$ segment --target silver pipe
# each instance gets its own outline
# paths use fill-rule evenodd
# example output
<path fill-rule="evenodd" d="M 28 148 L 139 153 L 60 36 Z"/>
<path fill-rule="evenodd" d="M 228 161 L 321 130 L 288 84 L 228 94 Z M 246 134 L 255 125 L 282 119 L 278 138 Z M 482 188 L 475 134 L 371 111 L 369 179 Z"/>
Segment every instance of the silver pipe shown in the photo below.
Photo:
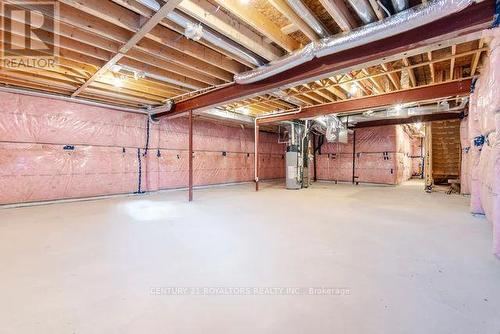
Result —
<path fill-rule="evenodd" d="M 269 93 L 269 94 L 283 100 L 296 106 L 303 106 L 306 104 L 293 96 L 290 96 L 286 94 L 283 90 L 279 90 L 279 89 Z"/>
<path fill-rule="evenodd" d="M 260 59 L 244 49 L 227 41 L 220 36 L 217 35 L 206 29 L 204 29 L 202 38 L 208 42 L 225 50 L 239 58 L 259 67 L 264 64 Z M 167 18 L 180 26 L 185 29 L 189 24 L 196 24 L 196 23 L 180 14 L 175 11 L 172 11 L 167 14 Z M 136 0 L 153 11 L 157 11 L 160 9 L 160 5 L 156 1 L 152 0 Z"/>
<path fill-rule="evenodd" d="M 392 4 L 396 13 L 406 10 L 409 6 L 409 4 L 408 0 L 392 0 Z"/>
<path fill-rule="evenodd" d="M 144 72 L 145 76 L 149 78 L 168 83 L 176 85 L 194 90 L 198 90 L 201 88 L 196 86 L 180 81 L 163 76 L 147 72 Z"/>
<path fill-rule="evenodd" d="M 266 65 L 256 68 L 256 69 L 234 75 L 234 81 L 239 84 L 247 84 L 262 80 L 280 73 L 286 70 L 300 65 L 315 58 L 316 42 L 311 42 L 302 49 L 295 51 L 284 57 L 270 62 Z"/>
<path fill-rule="evenodd" d="M 11 93 L 44 98 L 47 98 L 64 101 L 99 107 L 134 113 L 143 114 L 148 114 L 148 111 L 144 109 L 123 107 L 105 103 L 98 102 L 81 98 L 74 98 L 67 96 L 60 95 L 29 90 L 25 89 L 8 87 L 4 87 L 0 86 L 0 91 L 3 92 Z"/>
<path fill-rule="evenodd" d="M 234 76 L 235 82 L 239 84 L 247 84 L 259 81 L 290 69 L 306 62 L 316 57 L 319 58 L 372 42 L 408 31 L 422 25 L 424 25 L 464 9 L 476 1 L 474 0 L 438 0 L 414 7 L 377 22 L 358 28 L 346 34 L 338 35 L 323 39 L 319 43 L 312 42 L 300 51 L 295 52 L 290 55 L 269 63 L 269 64 Z"/>
<path fill-rule="evenodd" d="M 367 24 L 373 22 L 377 20 L 377 18 L 373 10 L 373 9 L 367 0 L 348 0 L 349 3 L 356 13 L 365 24 Z"/>
<path fill-rule="evenodd" d="M 301 17 L 313 30 L 319 37 L 324 38 L 329 36 L 328 32 L 324 26 L 314 15 L 308 7 L 304 5 L 304 3 L 300 0 L 287 0 L 287 2 L 297 15 Z"/>
<path fill-rule="evenodd" d="M 155 108 L 150 109 L 149 113 L 150 115 L 154 115 L 158 113 L 170 111 L 173 105 L 173 101 L 169 100 L 163 105 Z"/>
<path fill-rule="evenodd" d="M 204 29 L 202 38 L 208 42 L 215 45 L 244 60 L 254 65 L 259 66 L 264 64 L 261 60 L 256 57 L 242 48 L 232 44 L 225 40 L 221 37 L 217 35 L 206 29 Z M 189 24 L 195 24 L 194 22 L 186 18 L 182 15 L 172 10 L 167 16 L 168 19 L 179 25 L 185 29 Z"/>
<path fill-rule="evenodd" d="M 217 118 L 221 118 L 227 120 L 236 121 L 241 123 L 252 124 L 254 123 L 254 117 L 248 115 L 244 115 L 235 113 L 228 111 L 221 110 L 213 108 L 213 109 L 206 110 L 201 112 L 196 112 L 196 114 L 203 115 L 211 116 Z"/>
<path fill-rule="evenodd" d="M 200 88 L 196 86 L 180 81 L 163 76 L 143 71 L 137 69 L 129 66 L 123 65 L 118 65 L 121 66 L 124 71 L 126 71 L 134 73 L 143 73 L 145 77 L 172 84 L 190 89 L 195 90 L 199 90 Z"/>

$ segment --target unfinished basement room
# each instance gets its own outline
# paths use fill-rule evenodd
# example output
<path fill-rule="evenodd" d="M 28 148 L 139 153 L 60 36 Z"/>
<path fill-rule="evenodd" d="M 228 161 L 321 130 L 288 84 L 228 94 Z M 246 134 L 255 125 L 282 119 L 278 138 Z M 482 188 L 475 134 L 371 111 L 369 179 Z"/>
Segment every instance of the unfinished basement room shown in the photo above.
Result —
<path fill-rule="evenodd" d="M 500 0 L 0 0 L 0 334 L 99 334 L 103 333 L 242 334 L 362 334 L 500 334 Z"/>

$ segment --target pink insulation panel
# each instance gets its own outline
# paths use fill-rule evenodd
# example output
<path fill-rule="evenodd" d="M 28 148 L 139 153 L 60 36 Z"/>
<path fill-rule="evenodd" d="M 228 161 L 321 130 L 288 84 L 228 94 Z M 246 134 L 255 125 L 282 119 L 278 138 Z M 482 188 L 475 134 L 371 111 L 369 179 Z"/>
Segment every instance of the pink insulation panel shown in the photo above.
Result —
<path fill-rule="evenodd" d="M 471 95 L 468 120 L 468 138 L 469 152 L 463 156 L 462 164 L 470 175 L 471 211 L 475 213 L 484 213 L 488 221 L 492 223 L 493 235 L 493 252 L 500 258 L 500 122 L 500 30 L 498 28 L 484 31 L 484 37 L 489 39 L 490 52 L 489 57 L 485 60 L 480 79 L 476 83 L 474 91 Z M 462 140 L 462 147 L 466 147 L 465 130 Z"/>
<path fill-rule="evenodd" d="M 468 123 L 468 117 L 461 120 L 460 127 L 460 133 L 461 149 L 462 147 L 461 154 L 461 170 L 460 168 L 461 174 L 460 178 L 461 190 L 461 194 L 470 194 L 470 178 L 471 178 L 469 165 L 470 161 L 469 150 L 470 152 L 470 141 L 468 133 L 469 126 Z"/>
<path fill-rule="evenodd" d="M 471 212 L 475 214 L 483 214 L 484 212 L 481 204 L 480 195 L 480 172 L 478 167 L 480 159 L 481 147 L 476 146 L 474 143 L 475 138 L 481 135 L 480 118 L 477 102 L 480 89 L 475 89 L 475 90 L 470 97 L 468 121 L 468 130 L 467 130 L 470 148 L 468 151 L 468 167 L 470 171 L 470 177 L 469 188 L 471 197 L 470 208 Z M 476 82 L 476 87 L 480 87 L 479 83 L 482 81 L 482 77 Z"/>
<path fill-rule="evenodd" d="M 500 171 L 500 141 L 498 141 L 497 132 L 493 132 L 488 137 L 488 139 L 482 149 L 478 168 L 481 174 L 480 183 L 480 195 L 481 205 L 487 218 L 493 224 L 494 242 L 493 246 L 495 254 L 500 255 Z"/>
<path fill-rule="evenodd" d="M 423 138 L 419 137 L 412 137 L 411 140 L 411 161 L 412 167 L 411 165 L 412 170 L 411 171 L 412 177 L 417 178 L 422 178 L 423 176 L 424 161 Z"/>
<path fill-rule="evenodd" d="M 148 120 L 145 115 L 129 113 L 52 99 L 0 92 L 0 188 L 11 190 L 0 192 L 0 204 L 40 201 L 137 192 L 139 188 L 139 164 L 141 173 L 141 191 L 152 191 L 171 188 L 186 187 L 188 178 L 188 124 L 187 119 L 163 120 L 158 124 L 150 124 L 148 148 L 146 155 L 147 129 Z M 194 120 L 194 185 L 203 185 L 254 180 L 254 154 L 253 129 L 226 126 L 206 121 Z M 277 135 L 261 132 L 259 148 L 260 179 L 284 178 L 284 146 L 277 143 Z"/>
<path fill-rule="evenodd" d="M 321 155 L 316 156 L 317 166 L 317 178 L 321 180 L 352 182 L 354 171 L 355 182 L 387 184 L 396 185 L 410 178 L 412 173 L 412 160 L 411 156 L 412 148 L 411 139 L 401 126 L 382 126 L 370 128 L 361 128 L 356 130 L 356 141 L 355 168 L 353 172 L 353 136 L 349 135 L 347 144 L 331 143 L 325 143 L 321 149 Z"/>
<path fill-rule="evenodd" d="M 477 108 L 480 130 L 483 135 L 496 131 L 495 120 L 495 114 L 500 111 L 500 28 L 485 30 L 483 33 L 483 38 L 489 39 L 489 45 L 490 51 L 488 59 L 484 63 L 481 78 L 476 85 L 476 88 L 478 92 L 477 99 Z"/>

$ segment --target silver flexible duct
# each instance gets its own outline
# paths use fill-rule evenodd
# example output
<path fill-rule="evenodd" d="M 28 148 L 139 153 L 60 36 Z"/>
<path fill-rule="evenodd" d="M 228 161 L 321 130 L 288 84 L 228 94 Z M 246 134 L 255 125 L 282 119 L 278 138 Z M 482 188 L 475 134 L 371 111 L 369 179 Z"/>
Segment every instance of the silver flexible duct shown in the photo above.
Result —
<path fill-rule="evenodd" d="M 409 3 L 408 0 L 392 0 L 392 4 L 394 8 L 395 12 L 400 12 L 407 9 L 409 7 Z"/>
<path fill-rule="evenodd" d="M 293 96 L 290 96 L 283 91 L 278 89 L 270 93 L 270 95 L 272 95 L 281 99 L 287 102 L 297 106 L 303 106 L 306 104 Z"/>
<path fill-rule="evenodd" d="M 301 0 L 287 0 L 287 2 L 297 15 L 299 15 L 313 30 L 319 37 L 324 38 L 329 36 L 328 32 L 321 22 L 316 18 L 309 8 L 305 6 Z"/>
<path fill-rule="evenodd" d="M 223 38 L 213 33 L 207 29 L 204 29 L 202 38 L 206 41 L 232 54 L 238 58 L 246 61 L 254 65 L 260 66 L 265 64 L 257 57 L 243 48 L 236 45 L 227 41 Z M 174 11 L 167 14 L 167 18 L 180 26 L 185 29 L 187 28 L 189 24 L 197 24 L 194 22 L 180 14 Z M 156 1 L 152 0 L 136 0 L 153 11 L 157 11 L 160 9 L 160 5 Z"/>
<path fill-rule="evenodd" d="M 321 5 L 324 7 L 329 14 L 339 26 L 340 27 L 342 31 L 347 31 L 351 30 L 351 24 L 346 18 L 340 11 L 338 7 L 334 2 L 334 0 L 320 0 Z"/>
<path fill-rule="evenodd" d="M 323 39 L 317 43 L 313 42 L 302 49 L 278 60 L 273 61 L 266 65 L 234 76 L 235 82 L 239 84 L 248 84 L 262 80 L 302 64 L 316 57 L 319 58 L 372 42 L 408 31 L 422 25 L 424 25 L 462 10 L 476 1 L 474 0 L 438 0 L 414 7 L 377 22 L 358 28 L 346 34 L 338 35 Z"/>
<path fill-rule="evenodd" d="M 349 3 L 356 13 L 365 24 L 367 24 L 376 21 L 377 18 L 373 10 L 373 9 L 367 0 L 348 0 Z"/>
<path fill-rule="evenodd" d="M 259 67 L 265 63 L 256 57 L 242 48 L 232 44 L 233 43 L 228 42 L 221 37 L 211 32 L 206 29 L 204 29 L 202 38 L 208 42 L 217 46 L 234 55 L 239 58 Z M 185 29 L 189 24 L 196 24 L 173 10 L 167 16 L 168 19 L 179 25 Z"/>
<path fill-rule="evenodd" d="M 266 65 L 256 68 L 256 69 L 234 75 L 235 82 L 239 84 L 245 84 L 255 82 L 273 76 L 286 70 L 300 65 L 315 58 L 315 52 L 318 46 L 316 42 L 311 42 L 302 49 L 295 51 L 284 57 L 270 62 Z"/>

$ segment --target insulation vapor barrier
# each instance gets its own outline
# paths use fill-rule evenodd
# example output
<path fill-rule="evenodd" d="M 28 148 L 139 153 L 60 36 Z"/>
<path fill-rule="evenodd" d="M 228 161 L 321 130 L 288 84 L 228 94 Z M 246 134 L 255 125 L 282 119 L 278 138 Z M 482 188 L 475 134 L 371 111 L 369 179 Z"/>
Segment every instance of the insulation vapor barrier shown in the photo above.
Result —
<path fill-rule="evenodd" d="M 186 187 L 188 183 L 188 119 L 179 118 L 171 121 L 162 120 L 159 124 L 148 123 L 147 116 L 52 99 L 0 92 L 0 190 L 0 204 L 42 201 L 150 191 Z M 194 185 L 203 185 L 248 181 L 253 180 L 254 170 L 253 158 L 254 154 L 253 129 L 244 129 L 214 124 L 208 121 L 194 120 Z M 262 132 L 260 136 L 259 154 L 261 179 L 284 178 L 284 146 L 277 143 L 277 135 Z"/>
<path fill-rule="evenodd" d="M 353 145 L 354 139 L 353 134 L 348 135 L 348 144 L 326 143 L 321 147 L 321 154 L 317 156 L 317 178 L 321 180 L 348 182 L 355 182 L 397 185 L 411 178 L 412 174 L 412 152 L 411 138 L 404 130 L 401 125 L 357 129 L 355 145 Z"/>
<path fill-rule="evenodd" d="M 493 234 L 493 253 L 500 257 L 500 81 L 500 30 L 496 28 L 485 32 L 484 36 L 489 42 L 491 51 L 489 56 L 485 61 L 480 77 L 476 83 L 470 99 L 469 114 L 466 120 L 467 126 L 463 125 L 461 133 L 462 141 L 462 152 L 469 151 L 463 156 L 462 165 L 466 170 L 462 174 L 465 178 L 465 183 L 470 177 L 471 213 L 485 214 L 488 221 L 492 224 Z"/>

